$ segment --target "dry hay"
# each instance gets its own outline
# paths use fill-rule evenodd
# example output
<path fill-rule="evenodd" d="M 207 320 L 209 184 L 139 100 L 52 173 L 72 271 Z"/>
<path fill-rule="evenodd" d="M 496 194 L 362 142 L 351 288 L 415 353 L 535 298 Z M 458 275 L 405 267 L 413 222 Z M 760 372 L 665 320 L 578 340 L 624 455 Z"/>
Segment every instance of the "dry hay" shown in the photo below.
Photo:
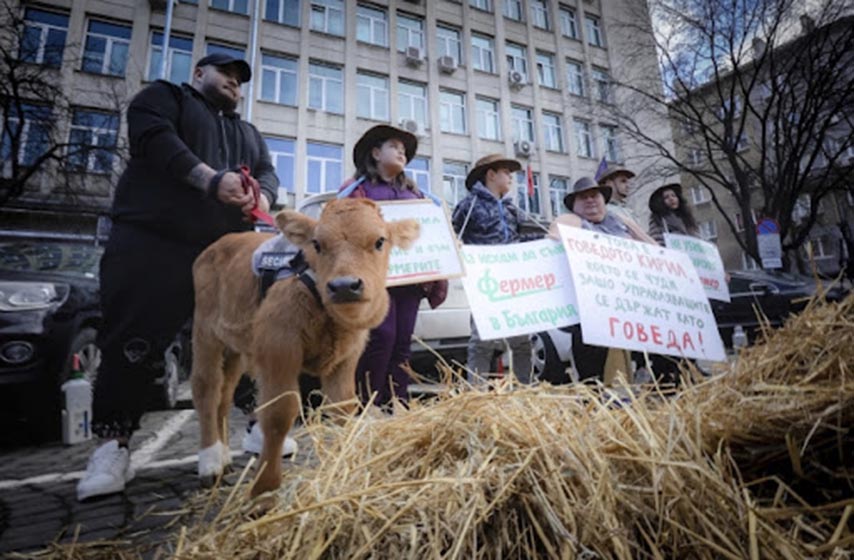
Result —
<path fill-rule="evenodd" d="M 852 464 L 854 397 L 849 368 L 854 362 L 854 295 L 841 304 L 813 305 L 759 345 L 744 351 L 732 372 L 707 380 L 698 375 L 676 397 L 663 397 L 654 389 L 636 396 L 589 387 L 525 387 L 498 385 L 492 391 L 458 390 L 389 417 L 373 411 L 340 425 L 309 420 L 307 430 L 315 445 L 316 462 L 287 468 L 275 508 L 254 518 L 246 484 L 255 471 L 246 471 L 244 483 L 198 496 L 211 509 L 206 521 L 182 529 L 167 549 L 180 559 L 259 558 L 757 558 L 850 557 L 854 482 L 846 464 Z"/>

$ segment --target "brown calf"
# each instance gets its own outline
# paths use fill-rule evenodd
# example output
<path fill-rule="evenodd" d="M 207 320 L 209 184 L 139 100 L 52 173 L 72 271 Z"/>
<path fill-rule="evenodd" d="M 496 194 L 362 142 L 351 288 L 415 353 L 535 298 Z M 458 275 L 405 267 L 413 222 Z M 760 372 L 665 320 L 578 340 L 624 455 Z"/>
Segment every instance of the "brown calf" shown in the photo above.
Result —
<path fill-rule="evenodd" d="M 258 412 L 264 439 L 261 457 L 262 472 L 252 491 L 253 496 L 278 488 L 281 482 L 281 447 L 299 409 L 298 375 L 304 370 L 320 377 L 324 394 L 333 402 L 355 401 L 355 368 L 366 343 L 369 330 L 381 324 L 388 310 L 388 296 L 385 283 L 391 246 L 406 248 L 418 237 L 419 225 L 413 220 L 385 223 L 376 204 L 366 199 L 345 199 L 328 202 L 318 221 L 289 209 L 276 215 L 276 224 L 290 242 L 301 248 L 315 277 L 320 303 L 305 284 L 295 277 L 276 282 L 259 303 L 258 282 L 251 269 L 252 252 L 270 235 L 249 232 L 224 236 L 205 250 L 194 263 L 195 305 L 193 332 L 194 356 L 191 379 L 194 404 L 200 420 L 199 476 L 208 481 L 222 473 L 230 462 L 227 420 L 235 387 L 243 371 L 253 371 L 259 383 L 261 405 L 273 401 Z"/>

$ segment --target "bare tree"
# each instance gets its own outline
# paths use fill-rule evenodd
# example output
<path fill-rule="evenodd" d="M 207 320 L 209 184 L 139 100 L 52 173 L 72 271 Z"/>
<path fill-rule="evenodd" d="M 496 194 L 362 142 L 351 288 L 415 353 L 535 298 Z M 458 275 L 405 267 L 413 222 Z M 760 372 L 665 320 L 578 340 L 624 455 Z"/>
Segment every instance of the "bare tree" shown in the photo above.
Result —
<path fill-rule="evenodd" d="M 752 212 L 778 220 L 786 252 L 801 246 L 816 222 L 820 202 L 832 193 L 853 188 L 852 154 L 854 150 L 854 23 L 849 0 L 651 0 L 651 7 L 664 90 L 620 82 L 645 105 L 658 105 L 674 125 L 674 144 L 665 144 L 648 133 L 649 125 L 636 117 L 637 109 L 627 105 L 619 116 L 623 128 L 640 143 L 658 152 L 662 174 L 688 176 L 709 192 L 712 201 L 746 253 L 759 260 Z M 725 210 L 719 193 L 729 193 L 735 199 L 744 223 L 739 225 Z M 624 22 L 621 32 L 632 32 L 633 21 Z"/>
<path fill-rule="evenodd" d="M 51 197 L 60 196 L 70 204 L 86 193 L 87 186 L 86 173 L 95 168 L 107 175 L 112 174 L 114 157 L 123 155 L 125 151 L 118 138 L 118 119 L 127 102 L 127 93 L 115 88 L 99 96 L 100 105 L 107 108 L 97 112 L 76 111 L 63 81 L 61 65 L 75 65 L 69 53 L 76 53 L 78 49 L 66 42 L 64 31 L 47 25 L 39 26 L 27 20 L 26 8 L 13 0 L 1 0 L 0 5 L 0 112 L 2 128 L 0 132 L 0 155 L 3 161 L 0 176 L 0 208 L 30 192 L 35 192 L 38 179 L 48 173 L 51 179 Z M 91 126 L 92 115 L 103 115 L 104 119 L 115 119 L 116 135 L 105 134 L 98 142 L 88 135 L 74 133 L 75 118 L 85 126 Z"/>

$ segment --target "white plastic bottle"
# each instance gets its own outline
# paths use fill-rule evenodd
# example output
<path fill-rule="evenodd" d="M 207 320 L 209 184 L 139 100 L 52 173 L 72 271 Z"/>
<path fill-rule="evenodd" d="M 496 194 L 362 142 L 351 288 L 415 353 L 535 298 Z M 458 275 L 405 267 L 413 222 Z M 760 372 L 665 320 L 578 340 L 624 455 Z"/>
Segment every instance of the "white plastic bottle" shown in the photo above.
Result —
<path fill-rule="evenodd" d="M 742 326 L 740 325 L 735 325 L 732 337 L 732 341 L 733 349 L 736 350 L 747 346 L 748 342 L 747 336 Z"/>
<path fill-rule="evenodd" d="M 62 433 L 63 443 L 69 445 L 86 441 L 92 438 L 91 428 L 92 406 L 92 385 L 85 377 L 84 372 L 80 371 L 79 358 L 75 353 L 73 357 L 71 378 L 63 384 L 61 388 L 65 397 L 65 405 L 62 414 Z"/>

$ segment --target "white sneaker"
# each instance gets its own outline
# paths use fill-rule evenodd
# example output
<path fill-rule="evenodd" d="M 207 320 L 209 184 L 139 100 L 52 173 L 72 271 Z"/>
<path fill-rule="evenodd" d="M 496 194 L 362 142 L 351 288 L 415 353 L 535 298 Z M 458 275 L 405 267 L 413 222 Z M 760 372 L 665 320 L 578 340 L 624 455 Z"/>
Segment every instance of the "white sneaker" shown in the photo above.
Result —
<path fill-rule="evenodd" d="M 263 434 L 261 430 L 259 422 L 255 422 L 250 430 L 249 428 L 244 435 L 242 443 L 244 453 L 260 455 L 263 447 Z M 298 449 L 298 445 L 295 439 L 286 436 L 282 450 L 282 456 L 285 457 L 295 455 Z"/>
<path fill-rule="evenodd" d="M 79 502 L 92 497 L 116 493 L 123 491 L 126 483 L 136 476 L 130 465 L 130 455 L 127 447 L 120 447 L 117 441 L 113 440 L 97 448 L 90 458 L 85 472 L 77 486 L 77 497 Z"/>

